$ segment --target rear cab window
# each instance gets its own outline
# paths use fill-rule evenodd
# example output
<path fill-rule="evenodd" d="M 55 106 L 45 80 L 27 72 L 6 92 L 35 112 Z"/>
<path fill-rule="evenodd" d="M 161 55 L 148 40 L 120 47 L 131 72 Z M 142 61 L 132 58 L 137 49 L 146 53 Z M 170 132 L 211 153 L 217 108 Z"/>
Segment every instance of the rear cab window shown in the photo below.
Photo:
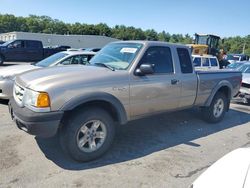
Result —
<path fill-rule="evenodd" d="M 179 59 L 181 69 L 182 73 L 193 73 L 193 69 L 191 60 L 189 52 L 186 48 L 177 48 L 177 51 Z"/>

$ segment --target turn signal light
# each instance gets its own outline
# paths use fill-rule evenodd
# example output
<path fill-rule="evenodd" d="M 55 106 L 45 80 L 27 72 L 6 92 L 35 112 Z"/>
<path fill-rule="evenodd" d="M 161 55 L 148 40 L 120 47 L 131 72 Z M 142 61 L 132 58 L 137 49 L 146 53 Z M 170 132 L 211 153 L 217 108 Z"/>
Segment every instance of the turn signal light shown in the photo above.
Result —
<path fill-rule="evenodd" d="M 50 107 L 50 99 L 48 93 L 42 92 L 41 94 L 40 92 L 37 98 L 37 107 L 39 108 L 43 108 Z"/>

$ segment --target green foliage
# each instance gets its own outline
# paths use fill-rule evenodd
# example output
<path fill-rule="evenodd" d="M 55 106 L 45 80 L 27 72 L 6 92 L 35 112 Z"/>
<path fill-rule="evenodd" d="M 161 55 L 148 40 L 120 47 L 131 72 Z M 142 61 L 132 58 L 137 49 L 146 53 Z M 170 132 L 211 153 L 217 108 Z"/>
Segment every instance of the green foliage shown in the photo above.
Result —
<path fill-rule="evenodd" d="M 142 29 L 129 26 L 129 27 L 122 25 L 117 25 L 111 28 L 107 24 L 103 23 L 95 24 L 86 24 L 77 22 L 72 24 L 66 23 L 56 19 L 53 19 L 47 16 L 41 16 L 31 15 L 27 17 L 17 17 L 13 15 L 9 14 L 0 14 L 0 33 L 15 31 L 42 33 L 64 34 L 87 35 L 100 35 L 112 37 L 122 40 L 156 40 L 177 43 L 191 44 L 193 39 L 190 35 L 175 34 L 171 34 L 165 31 L 159 32 L 159 33 L 152 29 L 150 29 L 143 31 Z M 245 45 L 245 53 L 250 55 L 250 35 L 244 37 L 230 37 L 224 39 L 224 43 L 220 43 L 220 48 L 222 48 L 228 53 L 242 53 Z"/>
<path fill-rule="evenodd" d="M 250 55 L 250 35 L 247 36 L 243 37 L 238 36 L 234 37 L 232 37 L 224 38 L 224 43 L 222 43 L 220 44 L 220 48 L 224 49 L 228 54 L 231 53 L 243 53 L 243 52 L 248 55 Z M 245 47 L 245 51 L 244 49 Z"/>
<path fill-rule="evenodd" d="M 188 35 L 183 36 L 179 34 L 177 35 L 172 35 L 163 31 L 159 33 L 152 29 L 147 29 L 149 30 L 143 31 L 142 29 L 129 26 L 129 27 L 122 25 L 117 25 L 112 28 L 107 25 L 108 24 L 103 23 L 95 24 L 97 25 L 91 24 L 86 24 L 77 22 L 72 24 L 65 23 L 56 19 L 53 19 L 47 16 L 41 16 L 31 15 L 28 17 L 16 17 L 13 15 L 6 14 L 4 15 L 0 14 L 0 33 L 2 33 L 14 31 L 18 31 L 40 33 L 67 34 L 84 35 L 100 35 L 112 37 L 123 40 L 157 40 L 169 42 L 188 43 L 192 43 L 192 38 Z"/>

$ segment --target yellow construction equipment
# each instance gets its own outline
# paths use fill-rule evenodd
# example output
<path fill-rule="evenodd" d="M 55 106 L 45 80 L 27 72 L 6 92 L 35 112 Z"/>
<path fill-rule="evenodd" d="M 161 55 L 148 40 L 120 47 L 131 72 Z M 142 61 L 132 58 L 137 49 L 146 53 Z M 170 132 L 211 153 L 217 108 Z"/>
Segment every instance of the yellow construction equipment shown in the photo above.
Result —
<path fill-rule="evenodd" d="M 194 44 L 192 44 L 190 45 L 192 49 L 192 54 L 197 55 L 209 54 L 211 55 L 218 56 L 219 52 L 219 49 L 218 49 L 220 37 L 216 35 L 208 34 L 197 34 L 196 32 L 195 37 Z"/>

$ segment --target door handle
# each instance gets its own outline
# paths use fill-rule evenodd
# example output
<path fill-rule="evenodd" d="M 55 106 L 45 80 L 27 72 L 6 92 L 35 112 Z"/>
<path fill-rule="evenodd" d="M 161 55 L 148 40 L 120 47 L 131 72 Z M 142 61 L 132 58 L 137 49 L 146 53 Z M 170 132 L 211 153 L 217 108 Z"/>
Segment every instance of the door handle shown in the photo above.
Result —
<path fill-rule="evenodd" d="M 179 83 L 179 80 L 175 79 L 172 79 L 171 82 L 172 85 L 175 85 Z"/>

